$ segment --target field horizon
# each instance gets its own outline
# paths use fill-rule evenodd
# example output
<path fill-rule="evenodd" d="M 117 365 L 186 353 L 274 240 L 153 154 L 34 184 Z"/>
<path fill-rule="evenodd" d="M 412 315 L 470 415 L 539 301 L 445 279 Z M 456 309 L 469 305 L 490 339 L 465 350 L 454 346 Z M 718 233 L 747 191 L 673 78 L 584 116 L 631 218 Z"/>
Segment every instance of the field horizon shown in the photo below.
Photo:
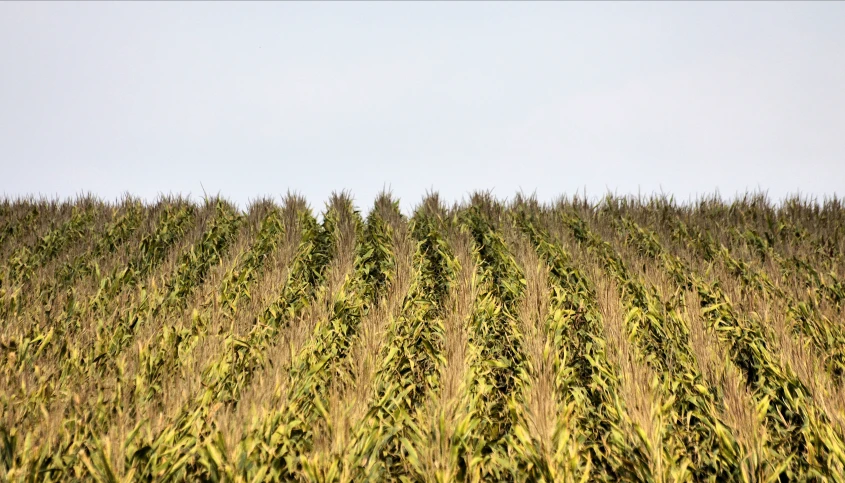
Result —
<path fill-rule="evenodd" d="M 455 202 L 430 191 L 408 210 L 386 189 L 372 199 L 357 199 L 347 190 L 316 201 L 291 192 L 277 198 L 257 197 L 242 207 L 219 196 L 169 195 L 146 201 L 127 195 L 111 202 L 86 194 L 68 199 L 28 196 L 0 198 L 0 480 L 5 481 L 761 481 L 842 481 L 845 473 L 845 281 L 845 208 L 839 197 L 796 195 L 772 201 L 763 190 L 724 198 L 717 193 L 683 201 L 669 194 L 566 196 L 545 203 L 526 193 L 499 199 L 490 191 L 476 191 Z"/>

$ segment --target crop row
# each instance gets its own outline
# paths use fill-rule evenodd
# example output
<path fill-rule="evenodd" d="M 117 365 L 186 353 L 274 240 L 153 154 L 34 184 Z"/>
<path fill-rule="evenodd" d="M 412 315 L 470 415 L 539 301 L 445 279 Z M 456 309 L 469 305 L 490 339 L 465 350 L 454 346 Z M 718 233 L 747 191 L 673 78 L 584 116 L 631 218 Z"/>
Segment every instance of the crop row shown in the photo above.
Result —
<path fill-rule="evenodd" d="M 98 261 L 101 257 L 114 253 L 125 244 L 140 227 L 145 215 L 143 208 L 138 203 L 131 203 L 119 215 L 117 210 L 113 211 L 113 220 L 107 224 L 102 235 L 91 249 L 73 259 L 68 261 L 57 269 L 52 285 L 40 288 L 41 294 L 50 291 L 54 292 L 72 287 L 80 278 L 96 274 L 99 270 Z M 41 295 L 39 300 L 46 300 L 49 296 Z"/>
<path fill-rule="evenodd" d="M 764 422 L 770 433 L 770 444 L 774 451 L 784 456 L 785 463 L 784 474 L 789 479 L 819 477 L 837 480 L 845 465 L 845 448 L 840 437 L 829 424 L 825 415 L 816 405 L 808 390 L 789 367 L 784 367 L 773 352 L 765 335 L 765 330 L 755 318 L 745 316 L 735 309 L 733 304 L 718 284 L 707 282 L 678 257 L 663 250 L 656 235 L 632 223 L 627 223 L 629 239 L 645 255 L 660 262 L 680 285 L 696 291 L 700 297 L 702 316 L 721 342 L 727 345 L 733 362 L 742 372 L 756 402 L 766 410 Z"/>
<path fill-rule="evenodd" d="M 89 365 L 94 363 L 93 356 L 83 360 L 85 348 L 79 345 L 75 336 L 83 328 L 82 321 L 90 322 L 107 315 L 107 302 L 131 281 L 140 279 L 138 272 L 148 273 L 161 261 L 168 248 L 186 231 L 194 216 L 192 207 L 169 207 L 162 212 L 156 232 L 143 237 L 138 248 L 138 253 L 125 269 L 118 269 L 110 276 L 100 279 L 99 290 L 86 301 L 80 301 L 72 297 L 63 311 L 51 317 L 50 324 L 42 327 L 30 325 L 26 332 L 4 341 L 1 348 L 7 356 L 1 371 L 8 387 L 17 390 L 19 395 L 11 391 L 4 393 L 3 407 L 16 410 L 18 423 L 10 428 L 1 428 L 9 434 L 8 439 L 14 442 L 18 437 L 14 426 L 22 426 L 27 418 L 40 416 L 42 412 L 39 408 L 50 403 L 71 380 L 79 380 Z M 28 388 L 20 385 L 17 381 L 33 371 L 38 375 L 37 381 Z M 41 367 L 48 367 L 52 361 L 56 361 L 52 370 L 42 372 Z M 5 454 L 3 460 L 14 460 L 13 455 Z M 93 327 L 85 327 L 89 332 Z"/>
<path fill-rule="evenodd" d="M 178 362 L 181 337 L 185 335 L 166 323 L 170 314 L 183 311 L 189 295 L 204 282 L 211 268 L 219 264 L 225 252 L 234 240 L 243 219 L 224 204 L 217 201 L 214 207 L 214 214 L 198 241 L 182 254 L 174 271 L 159 290 L 154 287 L 140 298 L 138 303 L 112 321 L 113 332 L 100 332 L 94 344 L 93 353 L 98 354 L 92 358 L 97 381 L 87 392 L 94 403 L 85 404 L 87 411 L 71 411 L 66 420 L 72 421 L 75 430 L 64 450 L 71 455 L 86 455 L 84 448 L 96 447 L 98 436 L 108 429 L 114 419 L 124 414 L 135 417 L 141 407 L 160 394 L 162 376 Z M 134 379 L 127 380 L 123 360 L 120 356 L 131 344 L 141 327 L 161 324 L 150 342 L 140 349 Z M 78 464 L 77 460 L 66 459 L 65 468 Z M 187 332 L 190 334 L 200 330 L 198 325 Z M 191 321 L 196 322 L 200 319 L 194 316 Z"/>
<path fill-rule="evenodd" d="M 8 241 L 12 240 L 22 231 L 27 227 L 31 226 L 39 213 L 38 205 L 34 205 L 29 209 L 27 210 L 23 216 L 13 219 L 11 214 L 4 215 L 4 224 L 0 230 L 0 249 Z"/>
<path fill-rule="evenodd" d="M 738 478 L 740 471 L 740 456 L 737 444 L 719 416 L 717 391 L 705 381 L 697 365 L 690 346 L 688 326 L 680 312 L 677 301 L 664 301 L 654 288 L 648 289 L 628 268 L 625 262 L 611 245 L 592 232 L 580 218 L 573 216 L 565 219 L 577 240 L 594 252 L 610 277 L 615 281 L 627 310 L 625 320 L 629 338 L 660 378 L 665 400 L 662 416 L 666 434 L 659 455 L 666 473 L 655 478 L 685 479 L 691 477 L 696 480 Z"/>
<path fill-rule="evenodd" d="M 313 448 L 315 433 L 326 420 L 330 389 L 334 386 L 356 384 L 349 369 L 347 357 L 363 317 L 377 306 L 394 277 L 395 263 L 391 230 L 377 210 L 373 210 L 368 216 L 357 242 L 352 276 L 347 279 L 334 301 L 328 320 L 318 323 L 311 340 L 296 357 L 290 371 L 290 381 L 284 407 L 266 414 L 254 437 L 255 445 L 250 459 L 275 478 L 286 480 L 318 471 L 334 472 L 334 468 L 325 469 L 315 468 L 315 462 L 307 457 Z"/>
<path fill-rule="evenodd" d="M 840 324 L 830 320 L 822 314 L 818 307 L 818 301 L 814 299 L 799 299 L 791 295 L 784 289 L 774 284 L 761 270 L 756 270 L 743 260 L 733 257 L 725 246 L 717 242 L 709 234 L 695 233 L 682 224 L 678 231 L 695 250 L 709 262 L 723 262 L 730 273 L 742 281 L 743 285 L 759 291 L 771 298 L 780 301 L 794 332 L 803 335 L 811 341 L 814 348 L 825 360 L 825 369 L 836 382 L 840 383 L 845 372 L 845 328 Z M 777 254 L 771 253 L 770 256 L 780 258 Z"/>
<path fill-rule="evenodd" d="M 620 379 L 619 368 L 611 364 L 607 351 L 608 346 L 595 292 L 587 278 L 574 264 L 569 254 L 528 214 L 522 212 L 517 214 L 515 221 L 524 234 L 529 238 L 537 253 L 549 267 L 552 292 L 549 313 L 545 326 L 547 344 L 545 349 L 554 355 L 555 390 L 558 414 L 573 412 L 574 427 L 565 426 L 566 420 L 559 417 L 553 440 L 554 457 L 549 461 L 538 464 L 539 476 L 546 481 L 577 481 L 583 478 L 593 481 L 635 481 L 648 479 L 648 455 L 637 441 L 633 441 L 623 428 L 630 425 L 619 392 Z M 566 434 L 572 431 L 578 453 L 574 463 L 566 447 Z"/>
<path fill-rule="evenodd" d="M 411 223 L 411 233 L 418 242 L 414 257 L 415 275 L 410 289 L 404 299 L 401 314 L 390 323 L 380 366 L 375 374 L 374 393 L 369 410 L 357 429 L 349 451 L 348 472 L 353 479 L 423 479 L 426 473 L 419 459 L 419 450 L 427 444 L 426 435 L 418 423 L 418 412 L 427 398 L 431 398 L 439 389 L 443 361 L 444 327 L 442 321 L 444 305 L 459 266 L 446 240 L 441 233 L 442 220 L 434 214 L 419 210 Z"/>
<path fill-rule="evenodd" d="M 23 306 L 24 302 L 21 298 L 26 296 L 30 291 L 25 289 L 36 269 L 44 266 L 55 258 L 70 244 L 83 238 L 94 221 L 94 208 L 75 209 L 69 220 L 42 236 L 32 248 L 24 246 L 17 249 L 7 261 L 5 273 L 0 282 L 0 320 L 7 320 Z"/>
<path fill-rule="evenodd" d="M 326 271 L 336 249 L 337 213 L 330 211 L 325 215 L 322 227 L 307 211 L 299 213 L 299 229 L 302 235 L 289 275 L 279 297 L 257 316 L 249 333 L 243 339 L 232 333 L 226 336 L 222 352 L 203 372 L 203 388 L 191 398 L 170 423 L 147 441 L 129 439 L 126 443 L 126 465 L 144 479 L 170 479 L 178 476 L 196 478 L 206 475 L 247 472 L 249 468 L 231 469 L 221 462 L 222 452 L 215 453 L 215 429 L 210 423 L 209 417 L 214 408 L 221 404 L 230 405 L 236 404 L 256 373 L 266 364 L 266 351 L 281 330 L 295 319 L 313 299 L 325 280 Z M 254 273 L 261 253 L 271 244 L 270 239 L 278 228 L 272 217 L 263 226 L 258 240 L 253 246 L 255 255 L 245 257 L 238 273 Z M 243 283 L 249 279 L 231 272 L 224 280 L 224 292 L 220 300 L 235 301 L 248 288 Z"/>
<path fill-rule="evenodd" d="M 113 384 L 108 381 L 123 370 L 114 358 L 131 340 L 145 308 L 156 308 L 151 302 L 155 294 L 142 289 L 138 297 L 130 295 L 129 302 L 112 310 L 108 307 L 118 302 L 116 298 L 122 290 L 136 285 L 162 261 L 170 247 L 176 243 L 193 223 L 195 211 L 192 206 L 173 206 L 163 211 L 155 232 L 141 238 L 136 256 L 131 259 L 125 268 L 116 267 L 111 276 L 101 279 L 99 290 L 91 296 L 87 303 L 74 306 L 70 311 L 59 315 L 59 319 L 40 339 L 38 348 L 33 355 L 31 362 L 57 360 L 61 361 L 51 373 L 45 374 L 38 383 L 36 391 L 26 395 L 23 418 L 41 415 L 45 407 L 50 412 L 56 402 L 76 399 L 72 389 L 80 385 Z M 74 460 L 77 446 L 85 439 L 76 437 L 94 430 L 111 417 L 113 407 L 106 404 L 78 407 L 78 402 L 69 410 L 87 413 L 82 417 L 65 419 L 72 423 L 63 428 L 55 447 L 47 444 L 39 445 L 37 451 L 33 447 L 32 434 L 27 434 L 24 447 L 28 461 L 19 463 L 30 469 L 39 468 L 43 471 L 60 472 Z M 210 260 L 216 256 L 216 239 L 206 239 L 199 257 L 190 253 L 184 255 L 180 267 L 183 274 L 198 273 L 184 267 L 189 264 L 210 266 Z M 99 320 L 96 327 L 78 325 L 84 320 L 91 324 L 92 316 Z M 121 388 L 119 383 L 113 391 L 120 394 Z M 159 292 L 170 288 L 167 284 Z"/>
<path fill-rule="evenodd" d="M 474 480 L 504 480 L 512 478 L 515 473 L 528 470 L 533 461 L 538 459 L 533 453 L 533 448 L 515 444 L 518 435 L 514 428 L 519 427 L 525 390 L 529 376 L 523 344 L 523 337 L 516 318 L 517 306 L 523 294 L 526 284 L 523 273 L 505 244 L 502 237 L 477 206 L 472 206 L 461 215 L 462 226 L 469 232 L 476 260 L 479 287 L 469 325 L 467 386 L 464 404 L 468 409 L 469 421 L 456 436 L 459 449 L 458 478 Z"/>
<path fill-rule="evenodd" d="M 743 244 L 763 261 L 772 260 L 780 269 L 780 278 L 785 283 L 802 278 L 804 286 L 814 292 L 813 296 L 816 300 L 815 305 L 820 305 L 821 299 L 827 299 L 837 310 L 841 310 L 843 302 L 845 302 L 845 285 L 840 279 L 835 270 L 831 269 L 826 273 L 822 270 L 816 268 L 815 263 L 807 256 L 800 253 L 792 253 L 784 254 L 775 249 L 776 245 L 769 234 L 762 235 L 751 227 L 741 231 L 732 226 L 729 231 L 731 238 Z"/>

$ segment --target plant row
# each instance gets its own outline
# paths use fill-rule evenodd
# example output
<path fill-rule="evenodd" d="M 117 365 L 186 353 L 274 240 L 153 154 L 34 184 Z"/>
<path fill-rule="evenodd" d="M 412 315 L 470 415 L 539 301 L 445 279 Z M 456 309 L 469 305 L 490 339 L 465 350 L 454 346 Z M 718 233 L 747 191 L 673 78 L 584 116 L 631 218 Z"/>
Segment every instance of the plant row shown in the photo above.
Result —
<path fill-rule="evenodd" d="M 652 466 L 666 472 L 654 478 L 680 480 L 692 478 L 697 481 L 715 478 L 719 480 L 737 478 L 740 473 L 741 456 L 737 444 L 719 415 L 719 389 L 711 386 L 703 377 L 691 350 L 687 322 L 680 312 L 679 300 L 663 300 L 654 287 L 647 288 L 638 277 L 632 273 L 612 245 L 591 231 L 582 219 L 574 215 L 564 218 L 577 241 L 593 252 L 617 287 L 627 312 L 625 318 L 626 336 L 632 341 L 644 360 L 658 376 L 665 401 L 658 422 L 663 438 L 660 449 L 652 448 L 661 454 L 652 456 L 663 461 Z"/>
<path fill-rule="evenodd" d="M 654 233 L 645 230 L 633 223 L 628 223 L 630 242 L 635 244 L 643 254 L 659 262 L 681 286 L 697 292 L 701 302 L 701 314 L 709 328 L 727 348 L 733 362 L 743 374 L 754 399 L 765 416 L 763 421 L 768 431 L 772 451 L 783 456 L 785 467 L 781 476 L 790 480 L 820 478 L 839 481 L 845 466 L 845 448 L 840 435 L 836 434 L 825 415 L 816 405 L 809 391 L 790 368 L 782 365 L 772 349 L 759 320 L 740 313 L 718 283 L 709 282 L 700 276 L 680 258 L 665 251 Z"/>
<path fill-rule="evenodd" d="M 791 295 L 784 289 L 774 284 L 764 272 L 755 269 L 746 261 L 734 257 L 724 245 L 716 241 L 708 232 L 697 232 L 683 224 L 678 227 L 678 237 L 709 262 L 716 263 L 721 261 L 730 273 L 742 282 L 744 286 L 762 293 L 768 298 L 780 301 L 793 331 L 808 338 L 819 355 L 824 358 L 825 369 L 836 382 L 840 384 L 845 373 L 845 328 L 840 323 L 831 321 L 821 313 L 817 299 L 799 299 Z M 780 258 L 778 255 L 769 251 L 769 256 Z"/>
<path fill-rule="evenodd" d="M 367 413 L 355 432 L 346 465 L 353 468 L 352 477 L 357 480 L 368 479 L 372 481 L 410 479 L 422 481 L 426 474 L 419 458 L 420 449 L 428 444 L 424 429 L 419 426 L 419 412 L 424 402 L 438 392 L 440 387 L 440 372 L 445 362 L 443 354 L 445 331 L 442 320 L 449 291 L 460 267 L 441 231 L 443 222 L 437 215 L 419 209 L 411 222 L 411 232 L 417 243 L 414 259 L 415 272 L 410 289 L 403 301 L 401 314 L 390 322 L 380 364 L 374 377 L 374 395 Z"/>

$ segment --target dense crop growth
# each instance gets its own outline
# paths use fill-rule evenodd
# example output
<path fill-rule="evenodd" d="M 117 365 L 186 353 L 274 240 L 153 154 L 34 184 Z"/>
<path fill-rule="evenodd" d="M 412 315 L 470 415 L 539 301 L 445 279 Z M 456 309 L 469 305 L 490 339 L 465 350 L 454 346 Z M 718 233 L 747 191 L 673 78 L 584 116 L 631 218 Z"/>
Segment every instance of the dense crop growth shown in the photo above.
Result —
<path fill-rule="evenodd" d="M 433 194 L 407 215 L 387 193 L 363 207 L 341 192 L 316 213 L 299 196 L 289 195 L 279 204 L 260 199 L 242 211 L 221 198 L 197 203 L 169 197 L 150 204 L 129 198 L 112 205 L 89 197 L 67 202 L 26 199 L 0 201 L 0 481 L 744 481 L 845 481 L 845 210 L 837 199 L 820 204 L 794 198 L 775 204 L 755 195 L 728 202 L 713 198 L 682 205 L 665 198 L 607 198 L 593 204 L 577 198 L 544 205 L 521 196 L 507 203 L 480 192 L 461 205 L 446 206 Z"/>

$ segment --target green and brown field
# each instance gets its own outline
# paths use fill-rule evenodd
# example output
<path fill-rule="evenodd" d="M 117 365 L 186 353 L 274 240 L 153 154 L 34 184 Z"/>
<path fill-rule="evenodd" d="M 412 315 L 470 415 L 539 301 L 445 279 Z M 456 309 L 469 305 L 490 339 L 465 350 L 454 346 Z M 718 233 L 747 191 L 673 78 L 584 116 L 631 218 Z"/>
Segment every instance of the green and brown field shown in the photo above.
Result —
<path fill-rule="evenodd" d="M 0 201 L 0 481 L 655 481 L 845 481 L 845 208 L 837 198 L 820 202 L 798 198 L 774 202 L 755 194 L 727 201 L 714 197 L 682 204 L 661 196 L 646 198 L 609 197 L 591 202 L 576 197 L 545 204 L 521 195 L 506 201 L 481 192 L 456 205 L 429 194 L 409 215 L 388 192 L 362 204 L 338 192 L 319 211 L 295 194 L 280 201 L 258 200 L 243 211 L 221 198 L 195 202 L 170 196 L 148 204 L 129 198 L 111 204 L 90 197 L 66 201 L 23 199 Z"/>

